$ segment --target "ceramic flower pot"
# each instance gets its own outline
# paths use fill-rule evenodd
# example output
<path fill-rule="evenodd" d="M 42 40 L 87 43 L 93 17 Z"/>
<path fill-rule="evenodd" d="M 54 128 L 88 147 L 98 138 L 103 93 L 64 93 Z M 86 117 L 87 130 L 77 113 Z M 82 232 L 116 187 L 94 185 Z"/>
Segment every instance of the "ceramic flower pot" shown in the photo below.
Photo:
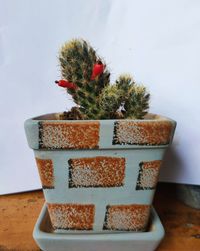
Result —
<path fill-rule="evenodd" d="M 25 122 L 25 129 L 29 146 L 34 150 L 35 157 L 52 225 L 56 232 L 86 231 L 93 232 L 120 231 L 145 231 L 148 223 L 150 210 L 164 153 L 172 140 L 176 124 L 173 120 L 156 115 L 149 115 L 143 120 L 56 120 L 56 114 L 48 114 L 36 118 L 30 119 Z"/>

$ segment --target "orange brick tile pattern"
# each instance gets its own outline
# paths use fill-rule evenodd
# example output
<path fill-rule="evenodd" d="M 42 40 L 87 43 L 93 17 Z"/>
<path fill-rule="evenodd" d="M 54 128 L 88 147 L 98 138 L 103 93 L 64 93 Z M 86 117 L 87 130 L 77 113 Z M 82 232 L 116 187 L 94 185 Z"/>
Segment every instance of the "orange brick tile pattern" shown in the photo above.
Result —
<path fill-rule="evenodd" d="M 50 189 L 54 188 L 54 179 L 53 168 L 53 164 L 52 160 L 48 159 L 42 159 L 36 158 L 36 161 L 40 177 L 43 189 Z"/>
<path fill-rule="evenodd" d="M 119 122 L 115 122 L 114 128 L 113 145 L 125 144 L 136 145 L 164 145 L 169 144 L 173 128 L 172 123 L 168 121 L 145 121 L 141 122 L 135 121 L 117 121 Z"/>
<path fill-rule="evenodd" d="M 92 230 L 93 228 L 94 219 L 95 211 L 95 206 L 92 204 L 85 205 L 81 204 L 51 204 L 47 203 L 49 213 L 53 228 L 55 229 L 72 230 Z"/>
<path fill-rule="evenodd" d="M 106 230 L 111 230 L 130 231 L 145 231 L 148 223 L 148 220 L 150 212 L 150 206 L 148 205 L 113 205 L 111 206 L 107 206 L 107 210 L 103 229 Z"/>
<path fill-rule="evenodd" d="M 155 189 L 157 184 L 159 172 L 161 164 L 161 160 L 154 160 L 156 161 L 141 162 L 140 164 L 140 168 L 137 182 L 136 189 L 137 190 Z"/>
<path fill-rule="evenodd" d="M 125 175 L 125 158 L 118 157 L 96 156 L 98 157 L 86 158 L 78 158 L 69 160 L 69 187 L 116 187 L 123 186 Z"/>
<path fill-rule="evenodd" d="M 39 148 L 46 149 L 89 149 L 98 148 L 99 140 L 99 129 L 100 125 L 98 121 L 92 122 L 75 122 L 77 123 L 70 122 L 64 123 L 66 122 L 49 122 L 45 121 L 43 122 L 39 122 Z"/>

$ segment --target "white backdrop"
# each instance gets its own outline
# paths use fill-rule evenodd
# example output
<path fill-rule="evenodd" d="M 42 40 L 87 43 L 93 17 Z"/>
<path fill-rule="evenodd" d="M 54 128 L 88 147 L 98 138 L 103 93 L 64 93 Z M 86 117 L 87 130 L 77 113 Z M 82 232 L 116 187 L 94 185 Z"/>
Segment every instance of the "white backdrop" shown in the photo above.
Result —
<path fill-rule="evenodd" d="M 135 76 L 136 81 L 146 84 L 151 94 L 151 112 L 171 117 L 178 122 L 174 143 L 166 156 L 161 175 L 160 180 L 174 182 L 200 184 L 200 120 L 198 114 L 200 103 L 200 72 L 199 68 L 200 52 L 200 1 L 190 0 L 167 0 L 163 1 L 155 0 L 94 0 L 31 0 L 0 0 L 0 110 L 1 114 L 0 147 L 0 194 L 9 193 L 40 188 L 40 183 L 32 152 L 27 145 L 23 127 L 24 119 L 46 113 L 62 111 L 71 105 L 64 91 L 60 89 L 54 84 L 54 80 L 60 78 L 57 56 L 60 45 L 65 41 L 75 37 L 81 37 L 87 40 L 98 49 L 98 53 L 104 57 L 112 73 L 112 81 L 121 73 L 128 72 Z"/>

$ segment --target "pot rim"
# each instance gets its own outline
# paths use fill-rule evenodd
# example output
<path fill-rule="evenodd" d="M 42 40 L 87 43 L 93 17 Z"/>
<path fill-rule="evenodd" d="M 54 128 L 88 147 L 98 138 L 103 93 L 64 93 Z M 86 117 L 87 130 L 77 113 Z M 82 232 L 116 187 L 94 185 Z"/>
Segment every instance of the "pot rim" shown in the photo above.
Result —
<path fill-rule="evenodd" d="M 24 124 L 25 129 L 29 146 L 33 149 L 44 149 L 48 150 L 59 149 L 77 149 L 103 149 L 148 148 L 166 147 L 171 144 L 176 126 L 176 121 L 160 115 L 150 113 L 146 115 L 144 119 L 140 119 L 134 120 L 135 119 L 89 120 L 60 120 L 58 114 L 60 113 L 50 113 L 27 119 Z M 66 138 L 66 132 L 70 137 Z M 133 131 L 132 128 L 136 128 Z M 127 130 L 125 134 L 123 132 Z M 55 147 L 55 141 L 57 142 Z"/>
<path fill-rule="evenodd" d="M 27 119 L 27 121 L 31 121 L 30 120 L 39 122 L 40 121 L 61 122 L 65 123 L 70 122 L 70 123 L 83 122 L 87 122 L 104 121 L 111 122 L 111 123 L 115 121 L 126 121 L 143 122 L 147 122 L 158 121 L 160 122 L 165 121 L 169 121 L 176 125 L 176 121 L 170 118 L 159 114 L 149 113 L 144 116 L 144 119 L 109 119 L 93 120 L 95 119 L 89 120 L 62 120 L 57 118 L 60 113 L 56 113 L 48 113 L 33 117 L 29 119 Z"/>

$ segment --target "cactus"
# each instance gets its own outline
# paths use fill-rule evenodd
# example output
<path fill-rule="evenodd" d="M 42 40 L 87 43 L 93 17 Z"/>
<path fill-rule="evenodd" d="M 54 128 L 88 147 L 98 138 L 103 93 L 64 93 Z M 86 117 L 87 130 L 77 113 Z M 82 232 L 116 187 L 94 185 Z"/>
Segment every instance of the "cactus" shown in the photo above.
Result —
<path fill-rule="evenodd" d="M 123 105 L 124 110 L 124 117 L 130 119 L 142 119 L 147 112 L 148 112 L 150 95 L 146 90 L 145 86 L 136 84 L 132 77 L 128 75 L 121 75 L 117 81 L 116 82 L 116 86 L 120 89 L 123 94 L 121 95 L 123 96 L 121 101 Z"/>
<path fill-rule="evenodd" d="M 96 55 L 96 51 L 84 40 L 73 40 L 65 44 L 64 44 L 60 51 L 59 59 L 60 61 L 62 78 L 63 78 L 70 82 L 74 83 L 78 87 L 75 89 L 67 89 L 67 92 L 72 95 L 74 101 L 79 107 L 80 111 L 84 114 L 86 119 L 95 119 L 100 118 L 103 116 L 101 108 L 98 101 L 100 94 L 103 88 L 107 86 L 109 83 L 110 74 L 107 69 L 101 58 Z M 94 64 L 104 64 L 104 69 L 103 73 L 99 76 L 93 79 L 91 79 Z"/>
<path fill-rule="evenodd" d="M 142 119 L 147 112 L 149 107 L 149 100 L 150 96 L 147 92 L 144 86 L 137 85 L 130 75 L 121 75 L 112 86 L 110 83 L 110 74 L 103 59 L 98 56 L 96 52 L 85 40 L 79 39 L 74 39 L 62 45 L 59 55 L 61 69 L 61 73 L 63 80 L 56 81 L 57 84 L 65 88 L 72 97 L 77 106 L 72 108 L 70 112 L 64 112 L 60 117 L 60 119 L 113 119 L 117 118 L 124 119 Z"/>

